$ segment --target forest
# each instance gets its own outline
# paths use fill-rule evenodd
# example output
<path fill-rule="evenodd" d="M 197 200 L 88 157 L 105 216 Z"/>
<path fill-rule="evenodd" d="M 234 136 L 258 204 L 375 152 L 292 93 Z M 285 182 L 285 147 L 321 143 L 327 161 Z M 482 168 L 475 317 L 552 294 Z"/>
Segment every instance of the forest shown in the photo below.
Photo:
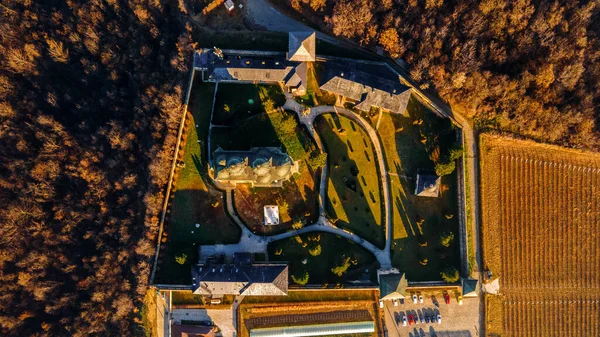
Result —
<path fill-rule="evenodd" d="M 155 249 L 158 218 L 183 108 L 182 95 L 187 84 L 189 61 L 193 47 L 184 4 L 176 1 L 28 1 L 6 0 L 0 6 L 0 212 L 0 336 L 144 336 L 141 311 Z"/>
<path fill-rule="evenodd" d="M 314 25 L 334 35 L 351 40 L 374 50 L 381 49 L 394 58 L 402 58 L 409 66 L 411 77 L 425 90 L 436 92 L 457 112 L 469 117 L 479 129 L 498 129 L 527 136 L 538 140 L 576 148 L 600 149 L 600 1 L 467 0 L 463 1 L 435 0 L 300 0 L 274 1 L 270 2 L 308 20 Z"/>

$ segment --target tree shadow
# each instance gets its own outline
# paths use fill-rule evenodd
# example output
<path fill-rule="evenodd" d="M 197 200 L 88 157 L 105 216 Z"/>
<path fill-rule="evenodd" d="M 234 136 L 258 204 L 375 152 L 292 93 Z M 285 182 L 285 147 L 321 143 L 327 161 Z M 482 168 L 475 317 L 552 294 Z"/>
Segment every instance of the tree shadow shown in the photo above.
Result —
<path fill-rule="evenodd" d="M 346 134 L 353 131 L 351 126 L 348 131 L 342 126 L 341 118 L 346 118 L 335 114 L 327 114 L 332 118 L 318 117 L 315 123 L 323 141 L 328 157 L 329 176 L 328 181 L 328 188 L 333 187 L 334 191 L 327 192 L 326 211 L 331 219 L 337 219 L 336 224 L 340 227 L 349 229 L 359 236 L 380 247 L 385 246 L 384 228 L 382 223 L 384 219 L 382 205 L 378 206 L 381 213 L 379 225 L 377 225 L 375 216 L 371 213 L 371 205 L 377 202 L 373 191 L 368 189 L 367 182 L 361 172 L 357 162 L 349 157 L 351 152 L 349 147 L 350 137 Z M 381 199 L 381 191 L 378 183 L 376 187 Z M 343 210 L 344 214 L 338 214 L 336 208 Z M 333 193 L 337 198 L 330 199 Z M 365 199 L 365 195 L 369 195 L 369 199 Z M 347 222 L 343 217 L 347 217 Z"/>

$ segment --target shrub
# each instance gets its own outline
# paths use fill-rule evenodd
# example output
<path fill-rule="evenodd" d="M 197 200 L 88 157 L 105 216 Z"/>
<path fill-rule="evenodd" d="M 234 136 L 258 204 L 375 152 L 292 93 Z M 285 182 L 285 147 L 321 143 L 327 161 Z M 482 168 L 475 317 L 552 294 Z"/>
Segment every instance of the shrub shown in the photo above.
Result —
<path fill-rule="evenodd" d="M 449 161 L 447 162 L 443 161 L 439 161 L 435 166 L 435 171 L 438 176 L 445 176 L 450 174 L 455 171 L 455 166 L 456 166 L 454 161 Z"/>
<path fill-rule="evenodd" d="M 440 244 L 445 247 L 449 247 L 451 243 L 454 239 L 454 234 L 453 232 L 448 230 L 449 231 L 444 231 L 440 233 Z"/>
<path fill-rule="evenodd" d="M 304 225 L 302 219 L 296 218 L 292 224 L 292 229 L 297 230 L 301 229 L 303 226 Z"/>
<path fill-rule="evenodd" d="M 309 277 L 309 273 L 306 271 L 300 271 L 291 276 L 293 282 L 299 285 L 305 285 L 308 283 Z"/>
<path fill-rule="evenodd" d="M 458 281 L 460 276 L 459 277 L 459 273 L 457 269 L 451 266 L 447 266 L 440 274 L 442 278 L 445 282 L 452 283 L 454 283 Z"/>
<path fill-rule="evenodd" d="M 321 254 L 321 250 L 322 250 L 320 245 L 315 245 L 309 249 L 309 251 L 310 255 L 315 256 L 319 256 Z"/>
<path fill-rule="evenodd" d="M 351 264 L 357 265 L 358 261 L 356 260 L 351 260 L 351 258 L 347 257 L 342 260 L 341 264 L 331 269 L 332 273 L 333 273 L 338 276 L 341 276 L 346 273 Z"/>
<path fill-rule="evenodd" d="M 187 254 L 183 253 L 175 257 L 175 262 L 181 265 L 184 265 L 186 262 L 187 258 Z"/>
<path fill-rule="evenodd" d="M 317 150 L 313 150 L 315 151 L 312 151 L 308 160 L 309 165 L 314 169 L 320 168 L 324 166 L 326 163 L 327 158 L 327 154 L 326 153 L 322 153 Z"/>

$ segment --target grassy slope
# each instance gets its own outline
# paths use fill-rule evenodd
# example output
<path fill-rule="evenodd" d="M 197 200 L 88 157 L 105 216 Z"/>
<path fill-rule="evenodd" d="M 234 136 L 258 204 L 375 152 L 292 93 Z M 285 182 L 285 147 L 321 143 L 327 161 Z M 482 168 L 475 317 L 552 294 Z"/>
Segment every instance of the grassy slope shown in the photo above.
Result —
<path fill-rule="evenodd" d="M 378 131 L 385 150 L 388 169 L 390 173 L 390 178 L 393 213 L 393 235 L 392 256 L 394 266 L 407 273 L 407 278 L 411 280 L 435 280 L 440 279 L 439 271 L 447 264 L 459 266 L 460 258 L 458 248 L 458 227 L 456 173 L 442 178 L 442 184 L 448 188 L 440 198 L 414 197 L 415 180 L 417 169 L 433 169 L 434 165 L 420 140 L 420 126 L 412 124 L 415 118 L 422 118 L 437 119 L 432 112 L 424 110 L 423 106 L 412 98 L 408 107 L 408 116 L 383 114 Z M 438 245 L 438 233 L 444 229 L 449 229 L 454 232 L 455 238 L 450 248 L 443 248 Z M 427 247 L 421 247 L 418 243 L 418 236 L 420 232 L 427 243 Z M 427 266 L 423 266 L 418 262 L 422 258 L 428 258 Z M 425 218 L 424 223 L 419 226 L 416 221 L 418 217 Z M 447 256 L 441 260 L 438 249 Z M 455 215 L 451 220 L 445 219 L 447 214 Z"/>
<path fill-rule="evenodd" d="M 317 256 L 311 256 L 308 250 L 312 243 L 304 248 L 294 237 L 274 242 L 268 245 L 269 260 L 276 261 L 288 261 L 290 264 L 290 276 L 300 271 L 305 270 L 309 271 L 309 284 L 320 284 L 341 283 L 347 280 L 356 280 L 360 278 L 368 267 L 371 272 L 376 269 L 371 266 L 377 262 L 372 254 L 360 246 L 347 240 L 328 233 L 310 233 L 299 236 L 303 242 L 310 242 L 308 238 L 318 234 L 320 237 L 319 243 L 322 250 L 321 254 Z M 344 257 L 356 258 L 358 263 L 350 267 L 345 275 L 339 277 L 331 272 L 331 268 L 337 266 Z M 282 249 L 282 255 L 276 255 L 273 253 L 279 249 Z M 302 264 L 303 259 L 307 259 L 307 265 Z"/>
<path fill-rule="evenodd" d="M 381 193 L 376 163 L 372 145 L 365 131 L 349 119 L 341 116 L 335 119 L 333 115 L 325 115 L 317 120 L 317 130 L 322 138 L 328 154 L 329 175 L 327 190 L 328 197 L 327 204 L 327 211 L 330 218 L 338 219 L 336 224 L 340 227 L 348 229 L 369 241 L 379 246 L 384 246 L 385 236 L 382 220 Z M 356 192 L 346 185 L 352 181 L 356 182 Z M 354 176 L 351 171 L 352 166 L 358 168 L 358 176 Z M 345 131 L 338 133 L 340 127 Z"/>

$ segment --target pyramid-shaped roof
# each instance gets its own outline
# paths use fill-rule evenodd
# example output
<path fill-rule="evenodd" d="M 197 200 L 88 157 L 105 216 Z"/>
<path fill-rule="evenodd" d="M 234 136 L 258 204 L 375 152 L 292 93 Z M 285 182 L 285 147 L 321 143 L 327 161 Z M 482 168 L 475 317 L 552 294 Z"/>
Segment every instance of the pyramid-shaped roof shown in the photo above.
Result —
<path fill-rule="evenodd" d="M 417 173 L 417 178 L 416 182 L 415 195 L 419 196 L 428 197 L 438 197 L 441 183 L 441 177 L 432 174 L 430 175 L 422 173 Z"/>
<path fill-rule="evenodd" d="M 386 299 L 404 298 L 408 284 L 404 273 L 394 273 L 390 274 L 383 274 L 379 276 L 380 290 L 380 295 L 381 299 Z"/>
<path fill-rule="evenodd" d="M 298 62 L 315 61 L 316 32 L 289 32 L 288 56 L 288 60 Z"/>
<path fill-rule="evenodd" d="M 478 296 L 477 294 L 477 290 L 478 280 L 472 279 L 463 279 L 462 282 L 462 293 L 464 297 L 474 297 Z"/>

